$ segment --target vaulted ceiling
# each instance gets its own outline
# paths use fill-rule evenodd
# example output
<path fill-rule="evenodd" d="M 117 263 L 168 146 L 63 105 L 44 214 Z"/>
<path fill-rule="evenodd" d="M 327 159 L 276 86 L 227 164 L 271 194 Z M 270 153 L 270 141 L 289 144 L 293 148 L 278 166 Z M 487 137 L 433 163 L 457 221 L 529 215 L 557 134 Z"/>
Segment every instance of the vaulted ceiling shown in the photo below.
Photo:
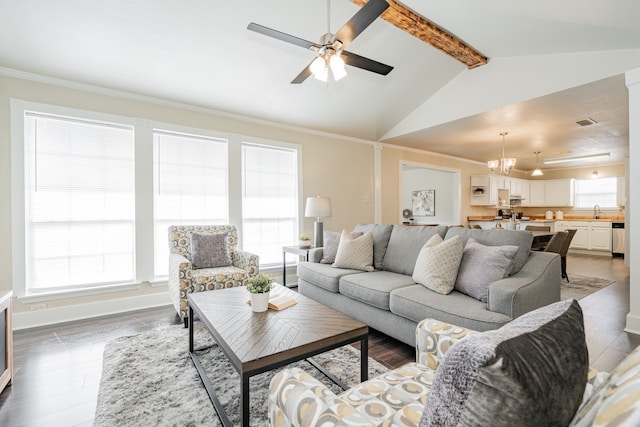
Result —
<path fill-rule="evenodd" d="M 327 30 L 327 17 L 334 33 L 359 10 L 360 0 L 331 0 L 329 15 L 326 1 L 261 0 L 211 1 L 143 1 L 0 0 L 0 68 L 26 72 L 136 93 L 283 124 L 324 131 L 367 140 L 388 142 L 481 161 L 496 157 L 502 146 L 499 132 L 508 131 L 507 152 L 519 158 L 518 169 L 532 169 L 535 161 L 534 151 L 542 151 L 541 158 L 611 152 L 611 161 L 621 161 L 628 151 L 628 111 L 623 72 L 640 66 L 640 2 L 597 0 L 542 0 L 535 2 L 500 0 L 444 2 L 405 0 L 400 4 L 455 36 L 489 60 L 487 64 L 471 68 L 410 33 L 381 16 L 350 44 L 349 51 L 395 67 L 386 77 L 348 66 L 348 76 L 338 82 L 322 83 L 312 78 L 297 86 L 289 83 L 313 58 L 313 52 L 245 29 L 252 21 L 316 43 Z M 598 123 L 580 128 L 575 122 L 589 117 Z"/>

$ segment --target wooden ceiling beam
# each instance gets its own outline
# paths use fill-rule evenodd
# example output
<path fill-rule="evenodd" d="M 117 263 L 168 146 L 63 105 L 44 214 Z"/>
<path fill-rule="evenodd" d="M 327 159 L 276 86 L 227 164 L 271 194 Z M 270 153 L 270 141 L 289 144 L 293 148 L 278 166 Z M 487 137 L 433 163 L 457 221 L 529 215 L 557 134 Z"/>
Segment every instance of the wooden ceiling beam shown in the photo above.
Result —
<path fill-rule="evenodd" d="M 380 17 L 406 32 L 431 45 L 457 60 L 463 63 L 470 69 L 484 65 L 488 62 L 488 58 L 452 34 L 443 29 L 394 0 L 387 0 L 390 6 Z M 367 0 L 350 0 L 361 7 L 369 1 Z"/>

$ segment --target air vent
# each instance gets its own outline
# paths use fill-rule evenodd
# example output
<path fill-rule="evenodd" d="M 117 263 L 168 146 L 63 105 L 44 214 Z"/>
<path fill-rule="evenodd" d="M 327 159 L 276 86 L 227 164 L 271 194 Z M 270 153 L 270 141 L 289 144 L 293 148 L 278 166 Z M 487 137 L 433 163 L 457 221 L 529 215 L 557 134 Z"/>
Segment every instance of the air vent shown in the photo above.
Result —
<path fill-rule="evenodd" d="M 592 125 L 597 123 L 598 122 L 590 118 L 588 118 L 586 119 L 580 120 L 576 122 L 578 125 L 583 126 L 587 126 Z"/>

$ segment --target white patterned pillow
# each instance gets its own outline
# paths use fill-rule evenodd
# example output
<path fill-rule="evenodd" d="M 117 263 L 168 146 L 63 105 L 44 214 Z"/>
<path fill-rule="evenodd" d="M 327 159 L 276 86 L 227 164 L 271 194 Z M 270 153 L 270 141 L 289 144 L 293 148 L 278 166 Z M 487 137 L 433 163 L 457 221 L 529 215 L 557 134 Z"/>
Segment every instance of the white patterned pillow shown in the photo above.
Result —
<path fill-rule="evenodd" d="M 452 291 L 454 287 L 464 248 L 459 235 L 444 241 L 440 235 L 436 234 L 427 241 L 420 251 L 417 259 L 412 277 L 415 282 L 420 284 L 435 292 L 446 295 Z"/>
<path fill-rule="evenodd" d="M 341 236 L 336 256 L 335 261 L 332 265 L 333 267 L 354 269 L 366 271 L 373 271 L 373 236 L 372 232 L 368 232 L 354 239 L 349 231 L 343 230 Z"/>

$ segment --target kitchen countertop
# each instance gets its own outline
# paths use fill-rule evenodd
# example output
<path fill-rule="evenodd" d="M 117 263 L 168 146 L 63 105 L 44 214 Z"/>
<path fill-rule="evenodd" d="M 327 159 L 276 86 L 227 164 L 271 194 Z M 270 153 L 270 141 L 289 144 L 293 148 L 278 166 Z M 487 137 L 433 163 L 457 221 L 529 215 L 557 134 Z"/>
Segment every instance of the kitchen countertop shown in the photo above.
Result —
<path fill-rule="evenodd" d="M 567 221 L 589 221 L 612 222 L 617 222 L 624 221 L 624 216 L 603 216 L 594 220 L 592 216 L 585 216 L 565 215 L 563 219 L 547 219 L 543 216 L 530 216 L 530 220 L 518 220 L 525 222 L 544 222 Z M 467 219 L 469 221 L 494 221 L 496 217 L 492 216 L 468 216 Z"/>

